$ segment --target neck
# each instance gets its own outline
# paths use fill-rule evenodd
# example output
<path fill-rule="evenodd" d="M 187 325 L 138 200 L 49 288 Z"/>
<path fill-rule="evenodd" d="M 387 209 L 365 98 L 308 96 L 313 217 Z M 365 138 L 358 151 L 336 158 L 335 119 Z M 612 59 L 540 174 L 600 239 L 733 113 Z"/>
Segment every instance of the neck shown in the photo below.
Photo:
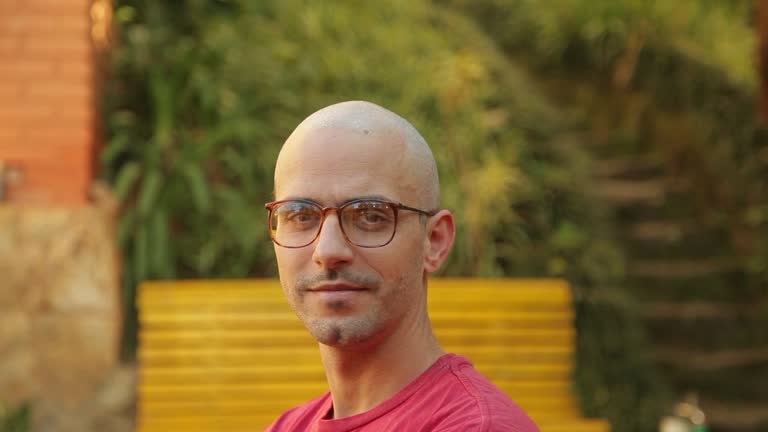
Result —
<path fill-rule="evenodd" d="M 376 343 L 370 343 L 365 346 L 339 347 L 320 345 L 320 350 L 333 401 L 333 418 L 341 418 L 362 413 L 389 399 L 429 368 L 444 352 L 433 335 L 428 316 L 425 311 L 422 319 L 417 321 L 412 325 L 400 325 L 394 332 Z"/>

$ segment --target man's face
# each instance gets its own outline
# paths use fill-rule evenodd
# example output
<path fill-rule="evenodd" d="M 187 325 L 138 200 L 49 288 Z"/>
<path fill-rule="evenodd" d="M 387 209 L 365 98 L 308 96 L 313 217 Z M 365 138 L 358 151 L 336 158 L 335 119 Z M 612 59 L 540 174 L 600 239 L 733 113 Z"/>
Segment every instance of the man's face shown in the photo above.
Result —
<path fill-rule="evenodd" d="M 401 323 L 418 320 L 423 312 L 426 294 L 423 286 L 425 231 L 417 213 L 404 211 L 399 213 L 396 234 L 390 244 L 379 248 L 362 248 L 347 242 L 341 231 L 336 212 L 328 213 L 318 238 L 308 246 L 295 250 L 274 245 L 282 287 L 293 309 L 318 341 L 327 345 L 340 346 L 373 341 L 391 334 Z M 281 154 L 276 173 L 276 200 L 299 198 L 314 201 L 325 207 L 341 205 L 354 199 L 375 197 L 419 207 L 418 186 L 407 172 L 409 165 L 404 159 L 405 145 L 399 137 L 390 133 L 363 132 L 331 128 L 314 130 L 291 138 L 293 142 Z"/>

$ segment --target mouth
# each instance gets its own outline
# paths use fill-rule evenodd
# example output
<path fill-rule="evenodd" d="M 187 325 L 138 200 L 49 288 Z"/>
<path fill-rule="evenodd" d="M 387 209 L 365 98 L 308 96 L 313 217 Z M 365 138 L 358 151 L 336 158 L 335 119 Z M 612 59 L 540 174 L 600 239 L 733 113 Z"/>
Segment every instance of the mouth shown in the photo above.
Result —
<path fill-rule="evenodd" d="M 350 283 L 343 281 L 325 281 L 308 287 L 304 293 L 309 301 L 317 308 L 318 313 L 323 314 L 330 314 L 334 316 L 338 314 L 346 314 L 356 309 L 355 305 L 364 300 L 372 291 L 367 287 Z"/>
<path fill-rule="evenodd" d="M 335 282 L 333 283 L 322 283 L 314 286 L 308 289 L 309 292 L 323 293 L 324 292 L 343 292 L 366 291 L 367 288 L 357 285 L 342 283 Z"/>

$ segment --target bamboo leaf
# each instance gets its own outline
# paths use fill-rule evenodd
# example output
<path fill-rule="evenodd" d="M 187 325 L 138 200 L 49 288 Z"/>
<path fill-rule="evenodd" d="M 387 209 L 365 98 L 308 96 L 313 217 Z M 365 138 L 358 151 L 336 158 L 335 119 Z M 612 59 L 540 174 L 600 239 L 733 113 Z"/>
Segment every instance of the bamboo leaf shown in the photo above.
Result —
<path fill-rule="evenodd" d="M 20 406 L 6 413 L 5 410 L 0 410 L 0 431 L 5 432 L 26 432 L 31 430 L 31 410 L 28 403 L 25 403 Z M 0 408 L 4 408 L 1 405 Z"/>
<path fill-rule="evenodd" d="M 153 275 L 162 278 L 170 277 L 172 264 L 170 260 L 168 251 L 169 247 L 168 225 L 167 212 L 162 208 L 158 208 L 150 215 L 148 226 L 148 230 L 150 233 L 148 240 L 150 247 L 150 261 L 149 265 Z"/>
<path fill-rule="evenodd" d="M 219 253 L 219 246 L 214 242 L 212 241 L 207 243 L 202 247 L 198 253 L 196 263 L 196 270 L 201 274 L 208 274 L 210 271 Z"/>
<path fill-rule="evenodd" d="M 145 224 L 137 229 L 133 252 L 133 264 L 134 279 L 137 284 L 139 284 L 148 278 L 148 268 L 147 264 L 148 256 L 148 230 Z"/>
<path fill-rule="evenodd" d="M 114 191 L 119 200 L 124 200 L 135 185 L 141 173 L 141 165 L 137 162 L 128 162 L 120 170 L 115 181 Z"/>
<path fill-rule="evenodd" d="M 193 199 L 196 209 L 201 212 L 205 212 L 209 210 L 211 200 L 209 187 L 200 166 L 192 163 L 188 163 L 183 166 L 182 172 Z"/>
<path fill-rule="evenodd" d="M 165 73 L 153 68 L 150 74 L 150 86 L 155 117 L 154 140 L 160 148 L 168 148 L 171 144 L 174 125 L 174 117 L 175 113 L 174 100 L 174 90 L 170 81 Z"/>
<path fill-rule="evenodd" d="M 137 218 L 137 214 L 135 210 L 131 209 L 123 213 L 118 229 L 118 242 L 122 247 L 126 247 L 130 242 L 134 233 Z"/>
<path fill-rule="evenodd" d="M 113 137 L 101 153 L 100 158 L 102 163 L 108 165 L 113 164 L 118 158 L 121 155 L 129 149 L 129 137 L 124 134 L 118 134 Z"/>
<path fill-rule="evenodd" d="M 156 201 L 162 185 L 162 175 L 157 169 L 148 173 L 142 186 L 138 201 L 137 209 L 140 215 L 148 215 Z"/>

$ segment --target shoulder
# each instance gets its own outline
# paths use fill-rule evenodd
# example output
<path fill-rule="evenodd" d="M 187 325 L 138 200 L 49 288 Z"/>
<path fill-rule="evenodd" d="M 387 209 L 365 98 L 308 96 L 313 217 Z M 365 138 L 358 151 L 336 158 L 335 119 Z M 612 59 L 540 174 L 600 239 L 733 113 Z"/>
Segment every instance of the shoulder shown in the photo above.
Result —
<path fill-rule="evenodd" d="M 283 431 L 306 430 L 319 419 L 323 417 L 330 407 L 330 392 L 319 397 L 289 410 L 284 413 L 267 428 L 264 432 L 278 432 Z"/>
<path fill-rule="evenodd" d="M 518 432 L 539 432 L 538 428 L 525 411 L 500 389 L 474 368 L 470 361 L 461 356 L 451 355 L 448 363 L 450 372 L 441 381 L 440 385 L 450 395 L 445 402 L 450 406 L 451 415 L 444 418 L 444 425 L 435 429 L 449 431 L 469 430 L 487 432 L 499 432 L 503 431 Z"/>

